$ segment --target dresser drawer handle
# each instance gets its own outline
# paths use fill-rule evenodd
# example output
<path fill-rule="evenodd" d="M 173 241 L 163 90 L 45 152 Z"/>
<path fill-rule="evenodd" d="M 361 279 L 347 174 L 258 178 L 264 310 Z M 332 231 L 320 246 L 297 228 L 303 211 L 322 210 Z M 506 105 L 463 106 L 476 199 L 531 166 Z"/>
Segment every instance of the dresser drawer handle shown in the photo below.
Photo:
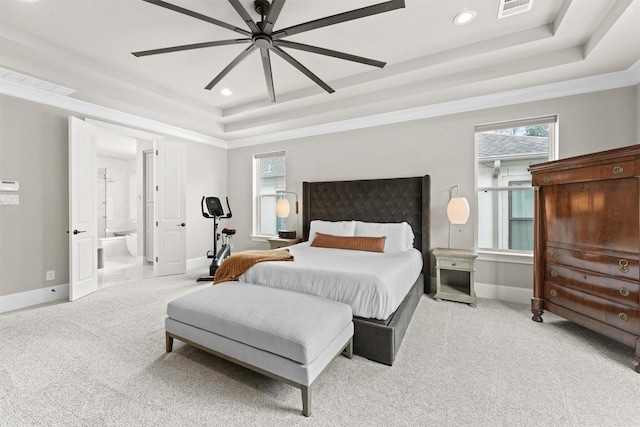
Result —
<path fill-rule="evenodd" d="M 557 259 L 558 256 L 557 251 L 556 253 L 555 251 L 551 253 L 551 258 L 556 259 Z"/>
<path fill-rule="evenodd" d="M 628 268 L 629 262 L 625 259 L 621 259 L 619 262 L 619 270 L 623 273 L 628 273 L 629 271 L 629 266 Z"/>
<path fill-rule="evenodd" d="M 624 288 L 620 288 L 619 291 L 620 295 L 625 297 L 629 296 L 630 293 L 628 289 Z"/>
<path fill-rule="evenodd" d="M 618 174 L 622 173 L 624 169 L 622 168 L 624 167 L 619 166 L 615 166 L 612 171 L 613 171 L 614 174 Z"/>
<path fill-rule="evenodd" d="M 583 185 L 581 188 L 582 191 L 587 191 L 589 190 L 589 186 L 587 185 Z"/>
<path fill-rule="evenodd" d="M 559 276 L 558 275 L 557 271 L 553 270 L 552 270 L 550 274 L 551 274 L 551 276 L 555 278 L 555 277 Z"/>
<path fill-rule="evenodd" d="M 623 313 L 620 313 L 618 316 L 620 320 L 624 322 L 628 321 L 628 318 L 627 314 Z"/>
<path fill-rule="evenodd" d="M 548 176 L 544 176 L 543 179 L 544 182 L 546 183 L 550 182 L 551 178 Z"/>
<path fill-rule="evenodd" d="M 551 290 L 550 293 L 551 296 L 556 297 L 558 294 L 556 290 Z"/>

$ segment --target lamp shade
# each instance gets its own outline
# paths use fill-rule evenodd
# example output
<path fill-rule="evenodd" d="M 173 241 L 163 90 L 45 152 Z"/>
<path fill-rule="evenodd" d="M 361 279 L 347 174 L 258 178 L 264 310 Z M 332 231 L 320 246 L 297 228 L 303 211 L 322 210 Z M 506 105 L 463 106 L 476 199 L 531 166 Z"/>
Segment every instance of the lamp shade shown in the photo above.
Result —
<path fill-rule="evenodd" d="M 452 197 L 449 201 L 447 207 L 447 215 L 449 220 L 451 224 L 466 224 L 469 218 L 470 214 L 470 208 L 467 199 L 464 197 Z"/>
<path fill-rule="evenodd" d="M 286 218 L 289 216 L 290 210 L 290 205 L 289 201 L 285 198 L 281 198 L 283 199 L 278 199 L 276 205 L 276 214 L 278 218 Z"/>

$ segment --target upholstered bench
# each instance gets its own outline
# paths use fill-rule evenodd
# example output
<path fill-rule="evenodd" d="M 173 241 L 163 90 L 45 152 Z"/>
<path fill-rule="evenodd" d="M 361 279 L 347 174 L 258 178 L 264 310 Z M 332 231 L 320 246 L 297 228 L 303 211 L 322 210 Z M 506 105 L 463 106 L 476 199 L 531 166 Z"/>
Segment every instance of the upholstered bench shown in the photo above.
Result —
<path fill-rule="evenodd" d="M 315 296 L 258 285 L 235 282 L 227 282 L 208 287 L 172 301 L 167 305 L 166 332 L 166 352 L 172 352 L 174 338 L 255 371 L 299 388 L 302 392 L 303 414 L 309 417 L 311 410 L 311 385 L 333 359 L 345 350 L 348 358 L 352 358 L 353 344 L 353 332 L 352 311 L 349 305 Z"/>

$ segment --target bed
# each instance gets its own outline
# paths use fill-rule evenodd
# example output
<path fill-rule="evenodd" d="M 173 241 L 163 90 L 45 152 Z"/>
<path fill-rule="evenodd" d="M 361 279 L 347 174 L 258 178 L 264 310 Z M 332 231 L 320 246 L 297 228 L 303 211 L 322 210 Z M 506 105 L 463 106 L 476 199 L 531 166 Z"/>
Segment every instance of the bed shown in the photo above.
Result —
<path fill-rule="evenodd" d="M 430 179 L 428 175 L 420 177 L 349 181 L 303 182 L 303 243 L 288 248 L 295 257 L 295 262 L 269 262 L 256 264 L 239 279 L 246 282 L 274 286 L 322 296 L 351 304 L 354 312 L 354 353 L 380 363 L 392 365 L 412 316 L 422 294 L 430 292 L 430 276 L 429 233 Z M 408 223 L 413 233 L 413 247 L 404 253 L 388 254 L 341 250 L 311 247 L 309 239 L 312 221 L 318 220 L 335 222 L 390 223 Z M 351 275 L 342 272 L 343 263 L 359 265 L 368 272 L 369 287 L 380 287 L 380 279 L 387 283 L 397 277 L 398 286 L 386 286 L 394 290 L 388 295 L 382 295 L 373 306 L 359 303 L 369 295 L 374 295 L 365 288 L 360 295 L 345 297 L 341 294 L 322 294 L 321 284 L 313 279 L 319 274 L 307 263 L 310 258 L 318 259 L 325 267 L 319 270 L 325 281 L 339 282 L 347 292 L 353 294 L 361 284 Z M 410 267 L 395 271 L 393 264 L 381 264 L 407 256 Z M 414 274 L 408 283 L 406 274 Z M 342 252 L 337 258 L 335 251 Z"/>

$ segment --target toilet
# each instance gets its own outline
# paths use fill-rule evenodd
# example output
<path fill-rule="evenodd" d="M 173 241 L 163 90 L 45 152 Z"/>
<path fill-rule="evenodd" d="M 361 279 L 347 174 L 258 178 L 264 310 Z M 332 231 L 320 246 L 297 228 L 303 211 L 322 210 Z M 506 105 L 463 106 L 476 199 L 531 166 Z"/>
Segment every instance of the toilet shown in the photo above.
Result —
<path fill-rule="evenodd" d="M 129 252 L 132 256 L 137 256 L 138 242 L 137 233 L 131 233 L 125 235 L 126 246 Z"/>

